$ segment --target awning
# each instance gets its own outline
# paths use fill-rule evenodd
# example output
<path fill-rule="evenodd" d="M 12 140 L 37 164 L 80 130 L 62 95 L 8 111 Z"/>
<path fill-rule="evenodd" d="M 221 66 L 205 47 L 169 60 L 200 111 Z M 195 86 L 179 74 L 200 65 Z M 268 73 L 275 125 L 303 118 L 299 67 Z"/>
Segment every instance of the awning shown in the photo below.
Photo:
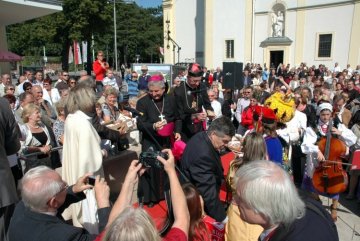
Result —
<path fill-rule="evenodd" d="M 0 50 L 0 62 L 13 62 L 22 61 L 22 57 L 14 53 L 8 51 L 2 50 Z"/>

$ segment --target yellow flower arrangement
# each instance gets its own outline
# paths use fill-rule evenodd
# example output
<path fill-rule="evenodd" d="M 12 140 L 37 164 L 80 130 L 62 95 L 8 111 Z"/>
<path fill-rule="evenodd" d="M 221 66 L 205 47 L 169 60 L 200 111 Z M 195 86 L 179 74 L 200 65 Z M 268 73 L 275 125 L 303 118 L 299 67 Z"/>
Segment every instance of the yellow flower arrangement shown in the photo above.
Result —
<path fill-rule="evenodd" d="M 291 93 L 284 94 L 279 92 L 277 92 L 273 94 L 265 101 L 265 106 L 266 106 L 273 110 L 277 118 L 277 121 L 280 122 L 284 123 L 288 122 L 294 117 L 295 111 L 295 102 L 293 94 Z"/>

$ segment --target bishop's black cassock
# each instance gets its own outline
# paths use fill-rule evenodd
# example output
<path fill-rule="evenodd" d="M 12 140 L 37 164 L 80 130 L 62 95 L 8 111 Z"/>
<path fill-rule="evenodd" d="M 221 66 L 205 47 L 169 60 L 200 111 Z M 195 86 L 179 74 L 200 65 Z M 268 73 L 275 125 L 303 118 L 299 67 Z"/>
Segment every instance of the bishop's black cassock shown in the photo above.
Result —
<path fill-rule="evenodd" d="M 142 132 L 142 138 L 141 142 L 142 146 L 142 151 L 147 151 L 151 148 L 156 151 L 160 151 L 165 148 L 171 148 L 170 136 L 166 137 L 160 136 L 153 128 L 154 123 L 161 121 L 162 117 L 168 122 L 166 123 L 174 122 L 175 126 L 174 133 L 180 133 L 181 129 L 181 121 L 178 116 L 176 105 L 174 96 L 165 95 L 159 100 L 154 100 L 148 95 L 145 96 L 138 100 L 136 108 L 139 111 L 143 113 L 143 115 L 139 117 L 137 125 L 139 130 Z M 163 171 L 155 168 L 150 168 L 140 179 L 138 193 L 143 199 L 144 203 L 156 203 L 164 198 L 164 177 L 167 175 L 164 175 Z M 161 149 L 155 144 L 151 136 L 161 145 Z"/>
<path fill-rule="evenodd" d="M 174 89 L 174 94 L 176 101 L 177 109 L 179 116 L 182 121 L 182 127 L 181 134 L 182 140 L 186 142 L 194 135 L 199 132 L 204 130 L 203 123 L 201 122 L 195 122 L 191 119 L 191 115 L 194 114 L 203 112 L 203 108 L 206 110 L 213 111 L 207 92 L 206 84 L 202 83 L 196 88 L 192 88 L 184 81 L 179 86 Z"/>

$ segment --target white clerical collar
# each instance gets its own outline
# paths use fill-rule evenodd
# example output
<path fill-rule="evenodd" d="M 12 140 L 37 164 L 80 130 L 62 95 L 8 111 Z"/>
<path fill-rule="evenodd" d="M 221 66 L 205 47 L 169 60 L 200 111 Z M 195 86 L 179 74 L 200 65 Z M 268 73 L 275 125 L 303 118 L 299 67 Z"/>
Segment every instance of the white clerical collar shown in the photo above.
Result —
<path fill-rule="evenodd" d="M 42 212 L 40 213 L 52 216 L 56 216 L 57 213 L 55 212 Z"/>

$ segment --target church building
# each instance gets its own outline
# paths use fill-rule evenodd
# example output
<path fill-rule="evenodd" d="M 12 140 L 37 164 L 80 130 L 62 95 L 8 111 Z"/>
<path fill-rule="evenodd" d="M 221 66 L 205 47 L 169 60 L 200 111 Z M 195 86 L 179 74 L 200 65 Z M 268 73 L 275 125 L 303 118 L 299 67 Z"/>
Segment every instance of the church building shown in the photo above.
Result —
<path fill-rule="evenodd" d="M 332 69 L 336 61 L 344 69 L 348 63 L 354 69 L 360 62 L 360 0 L 224 0 L 163 0 L 165 63 L 190 62 L 195 61 L 210 68 L 221 67 L 223 62 L 230 62 L 257 63 L 268 66 L 276 66 L 281 63 L 299 66 L 301 62 L 305 62 L 309 65 L 315 65 L 324 64 Z"/>

